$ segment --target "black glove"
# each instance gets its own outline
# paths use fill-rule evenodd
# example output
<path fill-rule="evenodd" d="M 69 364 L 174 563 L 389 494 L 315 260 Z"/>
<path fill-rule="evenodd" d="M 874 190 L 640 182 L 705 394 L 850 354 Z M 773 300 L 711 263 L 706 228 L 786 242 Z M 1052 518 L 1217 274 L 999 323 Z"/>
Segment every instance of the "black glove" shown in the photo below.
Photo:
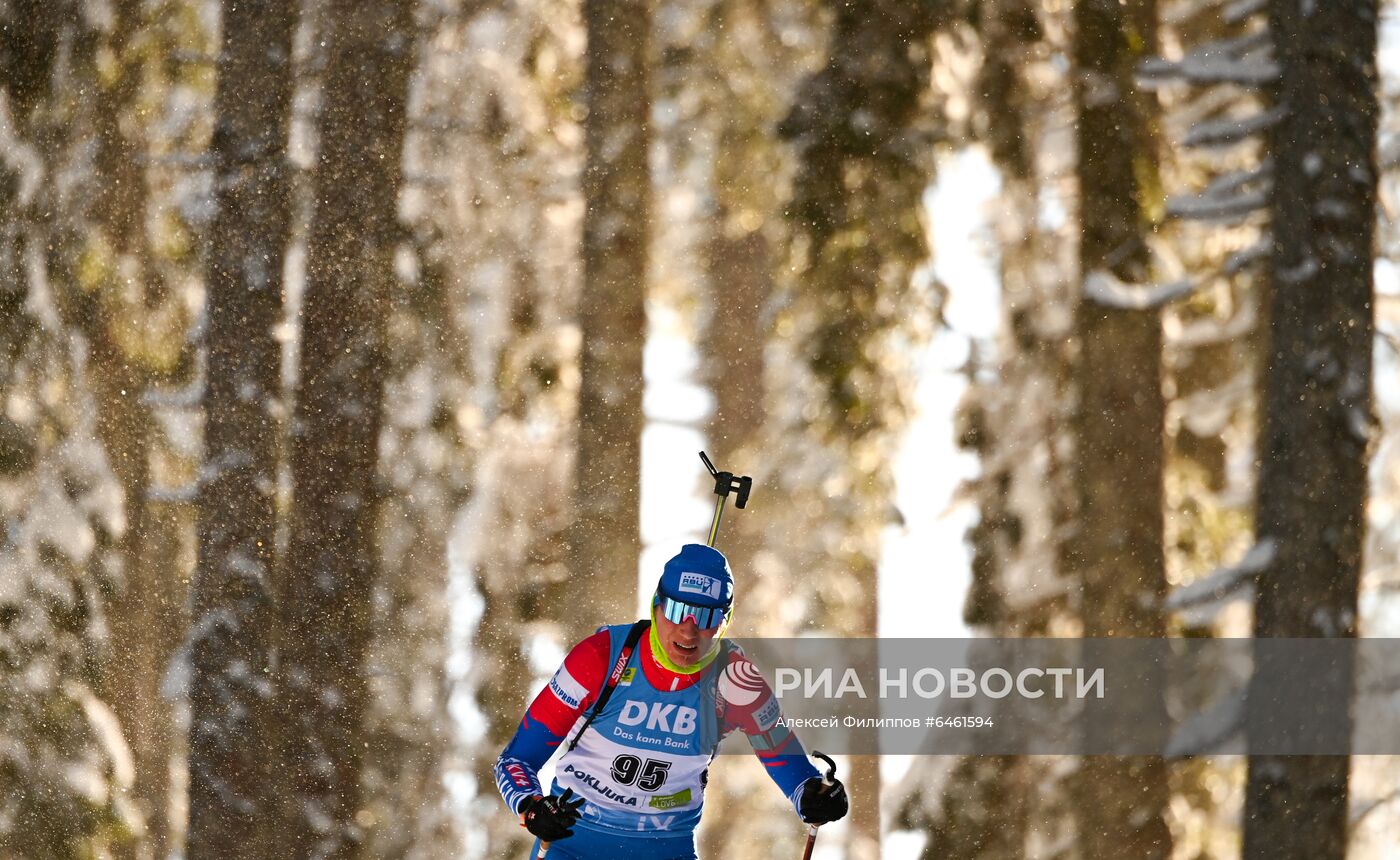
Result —
<path fill-rule="evenodd" d="M 559 841 L 572 835 L 572 827 L 580 815 L 579 810 L 586 801 L 581 797 L 574 798 L 572 789 L 566 789 L 562 796 L 534 796 L 524 800 L 519 809 L 523 824 L 530 833 L 545 842 Z"/>
<path fill-rule="evenodd" d="M 833 777 L 830 785 L 824 784 L 821 777 L 811 777 L 803 784 L 798 803 L 798 813 L 804 822 L 810 824 L 825 824 L 839 819 L 845 816 L 849 809 L 849 800 L 843 784 Z"/>

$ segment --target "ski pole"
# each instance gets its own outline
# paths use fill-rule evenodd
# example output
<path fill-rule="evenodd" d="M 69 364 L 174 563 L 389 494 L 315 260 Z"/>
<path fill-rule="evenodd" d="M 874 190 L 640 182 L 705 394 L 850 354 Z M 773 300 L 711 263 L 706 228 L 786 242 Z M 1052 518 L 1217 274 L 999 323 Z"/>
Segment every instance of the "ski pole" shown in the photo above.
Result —
<path fill-rule="evenodd" d="M 699 455 L 707 469 L 715 480 L 714 492 L 717 497 L 714 515 L 707 543 L 711 548 L 715 545 L 728 495 L 732 490 L 736 495 L 736 508 L 743 509 L 746 505 L 752 485 L 752 478 L 748 476 L 735 476 L 732 472 L 718 470 L 702 450 Z"/>
<path fill-rule="evenodd" d="M 819 758 L 828 765 L 826 772 L 823 778 L 823 785 L 820 792 L 824 793 L 832 784 L 835 776 L 836 764 L 830 757 L 813 749 L 813 757 Z M 803 860 L 811 860 L 820 824 L 811 824 L 808 828 L 808 833 L 803 856 Z"/>

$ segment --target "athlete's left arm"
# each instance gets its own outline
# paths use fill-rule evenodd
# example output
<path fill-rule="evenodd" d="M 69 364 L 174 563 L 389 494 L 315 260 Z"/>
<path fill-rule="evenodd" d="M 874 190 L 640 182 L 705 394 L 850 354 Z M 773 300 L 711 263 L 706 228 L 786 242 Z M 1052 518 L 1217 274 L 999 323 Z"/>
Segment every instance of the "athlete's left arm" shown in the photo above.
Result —
<path fill-rule="evenodd" d="M 798 737 L 782 724 L 781 704 L 762 674 L 737 645 L 729 643 L 728 658 L 719 679 L 718 689 L 725 730 L 736 728 L 743 732 L 771 778 L 796 807 L 798 795 L 805 780 L 820 774 L 810 761 Z"/>

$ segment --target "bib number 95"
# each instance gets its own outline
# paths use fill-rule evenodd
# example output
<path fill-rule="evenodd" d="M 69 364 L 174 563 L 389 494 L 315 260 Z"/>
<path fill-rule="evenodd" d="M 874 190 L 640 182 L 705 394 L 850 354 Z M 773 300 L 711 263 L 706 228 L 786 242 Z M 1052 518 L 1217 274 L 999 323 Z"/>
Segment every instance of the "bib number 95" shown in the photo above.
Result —
<path fill-rule="evenodd" d="M 641 758 L 631 755 L 620 755 L 615 758 L 611 767 L 612 779 L 620 785 L 629 786 L 635 785 L 642 791 L 653 792 L 659 789 L 666 781 L 668 772 L 672 762 Z"/>

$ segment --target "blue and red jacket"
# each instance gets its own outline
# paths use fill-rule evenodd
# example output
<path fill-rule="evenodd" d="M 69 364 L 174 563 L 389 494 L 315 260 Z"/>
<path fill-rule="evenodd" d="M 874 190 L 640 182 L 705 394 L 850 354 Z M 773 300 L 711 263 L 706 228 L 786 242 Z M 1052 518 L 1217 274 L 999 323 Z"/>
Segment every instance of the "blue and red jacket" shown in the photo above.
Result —
<path fill-rule="evenodd" d="M 581 825 L 619 833 L 660 832 L 679 833 L 693 830 L 699 822 L 709 765 L 722 738 L 741 730 L 779 788 L 795 805 L 803 782 L 820 774 L 808 759 L 798 738 L 782 725 L 780 704 L 760 672 L 737 645 L 730 643 L 710 667 L 694 674 L 673 673 L 656 661 L 645 635 L 632 655 L 611 698 L 573 747 L 558 760 L 552 794 L 571 789 L 586 800 Z M 538 695 L 494 767 L 498 788 L 513 813 L 528 796 L 544 794 L 536 774 L 561 744 L 574 737 L 605 685 L 610 669 L 621 653 L 630 625 L 606 627 L 574 646 L 545 688 Z"/>

